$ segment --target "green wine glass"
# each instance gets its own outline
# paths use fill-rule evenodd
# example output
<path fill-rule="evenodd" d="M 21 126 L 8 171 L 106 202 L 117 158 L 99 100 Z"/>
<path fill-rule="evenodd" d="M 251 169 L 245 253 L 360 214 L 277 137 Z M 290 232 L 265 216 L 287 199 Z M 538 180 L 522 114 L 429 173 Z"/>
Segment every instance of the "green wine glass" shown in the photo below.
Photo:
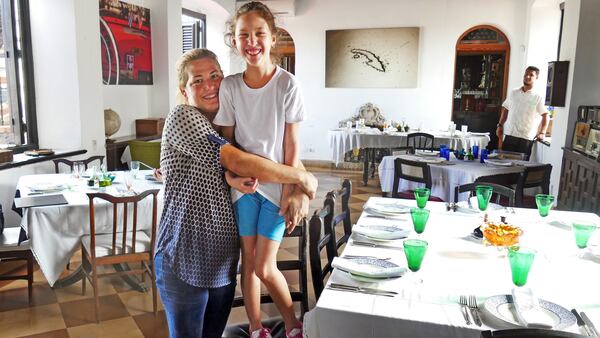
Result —
<path fill-rule="evenodd" d="M 428 188 L 419 188 L 415 189 L 414 194 L 417 204 L 418 208 L 422 208 L 421 209 L 425 208 L 425 207 L 430 195 L 430 189 Z"/>
<path fill-rule="evenodd" d="M 424 232 L 426 223 L 427 223 L 430 213 L 429 209 L 411 208 L 410 211 L 414 229 L 417 234 L 420 234 Z"/>
<path fill-rule="evenodd" d="M 553 195 L 540 194 L 536 194 L 536 203 L 539 213 L 541 217 L 545 217 L 548 216 L 550 210 L 553 204 L 555 199 Z"/>
<path fill-rule="evenodd" d="M 428 247 L 428 242 L 418 239 L 406 239 L 403 243 L 404 252 L 406 256 L 408 267 L 412 272 L 416 272 L 420 270 L 422 263 L 424 257 Z"/>
<path fill-rule="evenodd" d="M 512 283 L 518 287 L 521 287 L 525 285 L 527 281 L 528 275 L 535 257 L 536 251 L 533 249 L 520 246 L 511 246 L 508 251 L 508 257 L 512 274 Z"/>
<path fill-rule="evenodd" d="M 572 225 L 573 232 L 575 236 L 575 241 L 577 246 L 580 250 L 578 256 L 582 257 L 586 248 L 587 248 L 589 240 L 597 228 L 596 224 L 592 222 L 586 221 L 582 221 L 578 220 L 573 222 Z"/>
<path fill-rule="evenodd" d="M 492 195 L 493 189 L 491 186 L 479 185 L 477 186 L 476 187 L 476 194 L 478 203 L 478 207 L 480 211 L 484 211 L 487 210 L 488 205 Z"/>

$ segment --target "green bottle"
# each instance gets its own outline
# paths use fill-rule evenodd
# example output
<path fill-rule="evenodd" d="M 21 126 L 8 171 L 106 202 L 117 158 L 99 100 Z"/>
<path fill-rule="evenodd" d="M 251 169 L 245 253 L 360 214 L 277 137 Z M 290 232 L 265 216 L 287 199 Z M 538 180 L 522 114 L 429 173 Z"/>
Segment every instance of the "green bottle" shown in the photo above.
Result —
<path fill-rule="evenodd" d="M 467 160 L 472 161 L 474 160 L 474 156 L 473 156 L 471 148 L 469 148 L 467 154 L 466 153 Z"/>

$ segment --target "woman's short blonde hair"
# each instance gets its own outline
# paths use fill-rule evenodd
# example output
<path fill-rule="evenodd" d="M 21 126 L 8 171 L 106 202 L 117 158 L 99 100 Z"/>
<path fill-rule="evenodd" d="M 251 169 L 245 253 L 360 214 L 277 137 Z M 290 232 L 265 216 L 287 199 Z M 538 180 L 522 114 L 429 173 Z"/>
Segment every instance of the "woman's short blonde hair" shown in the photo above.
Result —
<path fill-rule="evenodd" d="M 213 60 L 222 74 L 222 72 L 217 56 L 211 51 L 207 49 L 200 48 L 196 48 L 188 51 L 181 56 L 177 62 L 176 67 L 177 72 L 178 76 L 178 89 L 177 100 L 179 104 L 187 104 L 187 99 L 182 95 L 181 91 L 186 85 L 189 79 L 187 68 L 190 63 L 199 59 L 208 58 Z"/>

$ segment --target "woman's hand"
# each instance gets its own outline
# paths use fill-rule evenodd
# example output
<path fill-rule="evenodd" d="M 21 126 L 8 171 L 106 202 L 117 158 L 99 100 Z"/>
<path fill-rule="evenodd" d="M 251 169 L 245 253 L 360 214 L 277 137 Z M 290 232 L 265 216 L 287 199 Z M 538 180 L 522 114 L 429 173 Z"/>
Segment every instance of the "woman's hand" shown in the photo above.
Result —
<path fill-rule="evenodd" d="M 282 199 L 281 204 L 280 214 L 285 216 L 287 232 L 290 233 L 294 230 L 295 226 L 305 217 L 308 215 L 309 209 L 309 199 L 307 195 L 299 188 L 295 188 L 285 199 Z"/>
<path fill-rule="evenodd" d="M 255 192 L 258 187 L 259 183 L 256 178 L 252 178 L 236 176 L 236 175 L 229 171 L 225 171 L 225 177 L 227 182 L 229 186 L 245 194 L 250 194 Z"/>
<path fill-rule="evenodd" d="M 162 182 L 164 178 L 164 177 L 160 169 L 160 168 L 153 170 L 153 175 L 156 180 L 160 182 Z"/>

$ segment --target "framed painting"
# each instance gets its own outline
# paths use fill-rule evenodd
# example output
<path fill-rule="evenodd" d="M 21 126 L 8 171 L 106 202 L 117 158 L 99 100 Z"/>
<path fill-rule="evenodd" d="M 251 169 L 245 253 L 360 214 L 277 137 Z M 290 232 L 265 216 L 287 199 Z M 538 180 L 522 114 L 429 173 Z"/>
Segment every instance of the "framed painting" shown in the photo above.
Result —
<path fill-rule="evenodd" d="M 597 158 L 599 157 L 600 149 L 600 130 L 598 129 L 590 129 L 589 134 L 588 141 L 586 147 L 585 153 L 590 156 L 596 159 Z"/>
<path fill-rule="evenodd" d="M 150 15 L 149 9 L 115 0 L 99 0 L 100 17 L 101 53 L 103 83 L 109 85 L 128 84 L 153 85 Z"/>
<path fill-rule="evenodd" d="M 326 88 L 417 88 L 419 35 L 420 31 L 419 27 L 402 27 L 400 28 L 387 28 L 332 30 L 326 31 Z"/>
<path fill-rule="evenodd" d="M 590 131 L 590 124 L 583 122 L 577 122 L 575 126 L 572 143 L 572 149 L 580 152 L 585 154 L 589 135 Z"/>

